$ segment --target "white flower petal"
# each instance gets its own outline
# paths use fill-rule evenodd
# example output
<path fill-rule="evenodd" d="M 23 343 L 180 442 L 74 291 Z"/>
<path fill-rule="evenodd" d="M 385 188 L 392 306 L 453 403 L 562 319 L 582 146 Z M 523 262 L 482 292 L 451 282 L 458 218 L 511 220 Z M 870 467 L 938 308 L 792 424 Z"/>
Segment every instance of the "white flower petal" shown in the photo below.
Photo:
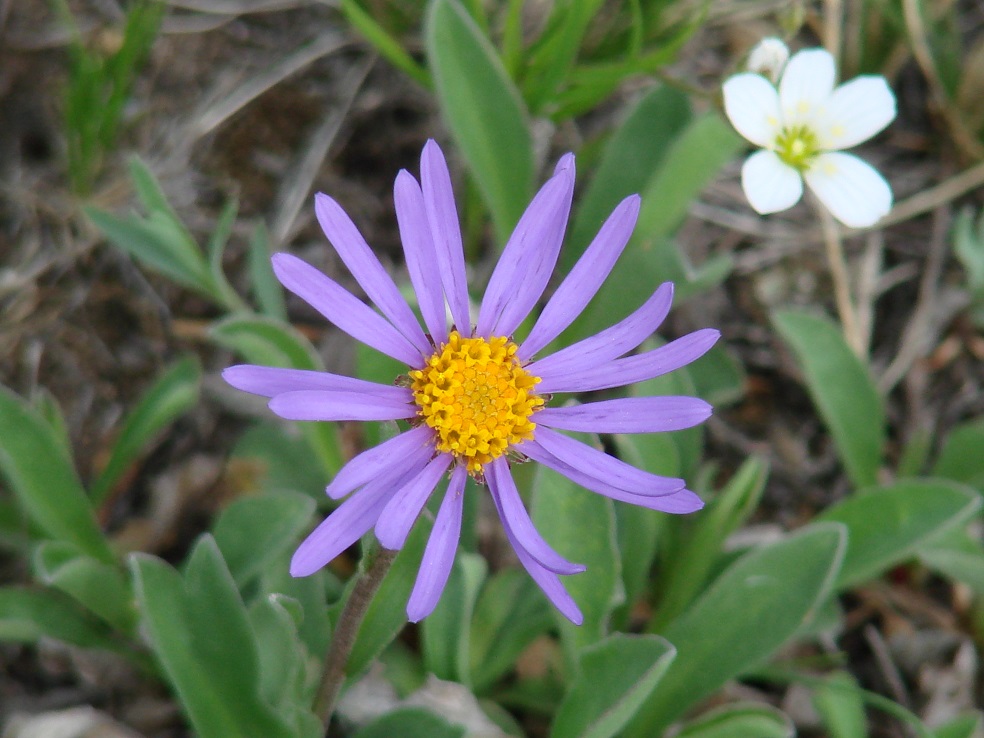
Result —
<path fill-rule="evenodd" d="M 722 87 L 726 114 L 734 127 L 745 138 L 758 146 L 767 147 L 772 145 L 781 126 L 778 95 L 774 87 L 762 75 L 747 73 L 731 76 Z"/>
<path fill-rule="evenodd" d="M 787 209 L 796 203 L 802 195 L 802 178 L 796 170 L 782 162 L 774 152 L 764 150 L 755 153 L 747 159 L 742 169 L 742 185 L 747 198 L 754 209 L 761 214 L 773 213 Z"/>
<path fill-rule="evenodd" d="M 810 124 L 818 113 L 825 105 L 833 89 L 836 75 L 835 63 L 831 54 L 823 49 L 809 49 L 798 52 L 790 59 L 785 68 L 779 86 L 779 95 L 783 120 L 787 127 L 802 124 Z"/>
<path fill-rule="evenodd" d="M 824 108 L 821 119 L 816 127 L 820 148 L 827 150 L 836 150 L 849 148 L 872 137 L 883 129 L 896 117 L 896 99 L 882 76 L 862 76 L 840 86 L 834 90 Z"/>
<path fill-rule="evenodd" d="M 804 176 L 808 185 L 833 216 L 849 227 L 860 228 L 871 226 L 890 211 L 892 203 L 892 193 L 888 184 L 878 171 L 854 155 L 838 152 L 828 152 L 819 156 Z"/>

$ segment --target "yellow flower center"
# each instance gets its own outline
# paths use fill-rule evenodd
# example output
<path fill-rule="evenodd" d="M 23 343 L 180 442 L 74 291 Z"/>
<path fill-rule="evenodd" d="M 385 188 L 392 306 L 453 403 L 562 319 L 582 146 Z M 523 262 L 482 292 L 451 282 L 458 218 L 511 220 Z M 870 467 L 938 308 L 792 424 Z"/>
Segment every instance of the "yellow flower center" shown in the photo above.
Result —
<path fill-rule="evenodd" d="M 783 128 L 776 138 L 774 150 L 781 160 L 801 172 L 808 169 L 813 160 L 820 151 L 816 134 L 808 127 L 801 125 L 789 128 Z"/>
<path fill-rule="evenodd" d="M 515 356 L 518 346 L 505 337 L 481 338 L 464 338 L 456 331 L 452 331 L 447 342 L 432 355 L 423 369 L 409 371 L 410 385 L 420 418 L 436 431 L 436 447 L 438 451 L 453 454 L 459 462 L 466 464 L 469 474 L 481 475 L 483 465 L 504 454 L 510 446 L 532 438 L 535 425 L 530 418 L 545 402 L 531 391 L 540 379 L 525 371 Z"/>

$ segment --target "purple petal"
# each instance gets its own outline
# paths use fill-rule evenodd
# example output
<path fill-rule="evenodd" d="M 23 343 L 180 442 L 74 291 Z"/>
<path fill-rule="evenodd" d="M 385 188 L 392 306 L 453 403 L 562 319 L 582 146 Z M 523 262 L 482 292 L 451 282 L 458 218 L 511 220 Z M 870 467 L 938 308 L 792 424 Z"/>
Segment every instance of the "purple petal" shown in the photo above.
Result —
<path fill-rule="evenodd" d="M 291 561 L 290 572 L 292 576 L 308 576 L 324 566 L 363 536 L 370 529 L 393 494 L 410 478 L 421 470 L 427 461 L 425 457 L 404 462 L 383 471 L 360 491 L 344 502 L 303 541 L 296 551 Z"/>
<path fill-rule="evenodd" d="M 386 549 L 397 550 L 402 548 L 409 533 L 427 500 L 450 465 L 452 458 L 450 454 L 439 454 L 421 472 L 395 493 L 381 513 L 375 527 L 375 532 L 378 540 Z"/>
<path fill-rule="evenodd" d="M 410 464 L 412 460 L 419 458 L 429 459 L 433 452 L 433 432 L 427 425 L 421 425 L 360 453 L 344 465 L 326 489 L 326 494 L 333 499 L 340 499 L 352 491 L 366 484 L 391 467 Z"/>
<path fill-rule="evenodd" d="M 584 392 L 617 387 L 654 378 L 663 375 L 687 365 L 703 355 L 715 344 L 721 334 L 715 329 L 702 329 L 684 336 L 656 349 L 638 355 L 621 358 L 577 371 L 573 371 L 561 374 L 557 373 L 537 385 L 536 393 L 547 394 L 561 392 Z"/>
<path fill-rule="evenodd" d="M 620 489 L 592 475 L 592 471 L 581 467 L 576 467 L 559 459 L 535 442 L 528 442 L 522 449 L 529 457 L 554 470 L 589 490 L 615 500 L 664 512 L 677 514 L 693 512 L 703 507 L 703 502 L 693 493 L 683 488 L 668 494 L 635 493 Z"/>
<path fill-rule="evenodd" d="M 409 342 L 423 355 L 430 353 L 431 347 L 410 308 L 390 276 L 380 263 L 355 225 L 337 202 L 323 193 L 315 195 L 315 209 L 317 218 L 325 234 L 351 273 L 370 299 Z"/>
<path fill-rule="evenodd" d="M 407 170 L 401 170 L 397 176 L 394 188 L 395 209 L 408 270 L 426 326 L 435 343 L 440 344 L 446 342 L 448 335 L 443 292 L 440 273 L 437 269 L 437 261 L 421 189 L 416 179 Z"/>
<path fill-rule="evenodd" d="M 460 229 L 449 172 L 444 155 L 435 141 L 429 139 L 423 150 L 421 161 L 421 181 L 426 213 L 430 227 L 443 286 L 455 325 L 463 335 L 470 334 L 471 328 L 464 258 Z"/>
<path fill-rule="evenodd" d="M 279 253 L 272 257 L 273 269 L 278 279 L 286 288 L 306 301 L 332 323 L 355 339 L 415 368 L 422 366 L 423 354 L 386 320 L 327 276 L 309 264 L 289 254 Z"/>
<path fill-rule="evenodd" d="M 392 492 L 392 488 L 384 485 L 370 485 L 343 503 L 335 510 L 302 542 L 293 555 L 290 566 L 290 574 L 295 577 L 307 576 L 322 568 L 361 538 L 372 526 Z"/>
<path fill-rule="evenodd" d="M 582 340 L 553 354 L 528 365 L 528 371 L 545 381 L 567 373 L 584 370 L 616 358 L 635 348 L 653 333 L 669 312 L 673 295 L 673 283 L 664 283 L 639 309 L 617 324 L 591 337 Z"/>
<path fill-rule="evenodd" d="M 330 421 L 357 420 L 361 421 L 406 419 L 414 416 L 418 410 L 412 401 L 412 395 L 408 389 L 395 387 L 391 389 L 404 391 L 391 397 L 350 392 L 309 390 L 287 392 L 276 396 L 269 403 L 270 409 L 280 417 L 291 420 Z"/>
<path fill-rule="evenodd" d="M 457 466 L 453 473 L 436 519 L 421 562 L 420 569 L 407 606 L 407 614 L 410 622 L 417 622 L 431 613 L 438 603 L 451 571 L 459 539 L 462 517 L 463 491 L 467 475 L 465 466 Z"/>
<path fill-rule="evenodd" d="M 382 396 L 389 396 L 389 391 L 394 387 L 346 376 L 317 371 L 250 365 L 237 365 L 225 369 L 222 373 L 223 379 L 232 386 L 243 391 L 267 397 L 272 397 L 281 393 L 304 390 L 323 390 L 373 394 L 380 389 Z"/>
<path fill-rule="evenodd" d="M 526 448 L 534 444 L 562 463 L 607 486 L 637 495 L 655 496 L 671 494 L 683 488 L 686 483 L 681 479 L 664 477 L 655 475 L 626 463 L 610 455 L 560 433 L 538 425 L 533 440 L 516 445 L 517 450 L 539 461 L 542 460 Z M 574 480 L 587 487 L 593 489 L 579 480 Z"/>
<path fill-rule="evenodd" d="M 701 399 L 684 396 L 655 396 L 622 398 L 554 408 L 544 408 L 535 415 L 536 424 L 563 430 L 602 433 L 648 433 L 674 431 L 692 427 L 705 421 L 712 414 L 712 407 Z"/>
<path fill-rule="evenodd" d="M 510 531 L 514 540 L 532 557 L 541 565 L 550 571 L 560 574 L 574 574 L 586 570 L 585 565 L 572 563 L 557 553 L 542 537 L 533 524 L 523 504 L 510 472 L 508 462 L 505 458 L 500 457 L 485 467 L 491 494 L 504 527 Z"/>
<path fill-rule="evenodd" d="M 605 222 L 592 242 L 547 303 L 530 333 L 519 348 L 517 355 L 520 360 L 526 361 L 555 338 L 577 318 L 608 276 L 628 241 L 637 221 L 641 201 L 638 195 L 632 195 L 621 202 Z"/>
<path fill-rule="evenodd" d="M 496 335 L 510 336 L 539 300 L 549 280 L 558 257 L 570 211 L 574 182 L 573 157 L 562 159 L 566 166 L 558 166 L 558 171 L 540 190 L 527 208 L 510 237 L 491 277 L 482 303 L 475 334 L 486 337 Z"/>
<path fill-rule="evenodd" d="M 543 567 L 518 543 L 509 527 L 504 530 L 521 563 L 549 600 L 563 615 L 576 625 L 581 625 L 583 621 L 583 616 L 577 605 L 563 585 L 557 574 Z"/>

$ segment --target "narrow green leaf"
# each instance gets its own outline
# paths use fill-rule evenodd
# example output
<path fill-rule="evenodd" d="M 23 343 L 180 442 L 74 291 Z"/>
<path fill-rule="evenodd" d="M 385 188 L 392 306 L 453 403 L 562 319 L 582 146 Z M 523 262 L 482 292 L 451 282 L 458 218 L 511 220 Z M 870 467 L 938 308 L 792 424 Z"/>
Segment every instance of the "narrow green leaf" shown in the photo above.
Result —
<path fill-rule="evenodd" d="M 616 540 L 614 503 L 609 499 L 586 490 L 553 470 L 541 465 L 536 469 L 531 502 L 531 516 L 542 536 L 563 556 L 569 560 L 588 566 L 585 572 L 563 578 L 564 584 L 583 613 L 584 623 L 576 627 L 557 612 L 556 617 L 568 659 L 573 664 L 580 649 L 604 639 L 609 631 L 609 620 L 613 610 L 624 601 L 619 552 Z M 591 443 L 586 436 L 578 439 Z"/>
<path fill-rule="evenodd" d="M 171 366 L 144 394 L 125 420 L 106 464 L 90 488 L 90 495 L 96 505 L 100 503 L 130 465 L 164 428 L 193 407 L 198 401 L 201 379 L 201 370 L 194 357 L 188 357 Z"/>
<path fill-rule="evenodd" d="M 653 692 L 675 657 L 676 652 L 672 645 L 660 637 L 617 633 L 583 649 L 579 655 L 577 676 L 568 691 L 556 714 L 550 733 L 551 738 L 609 738 L 615 735 L 627 724 Z"/>
<path fill-rule="evenodd" d="M 263 421 L 245 430 L 234 447 L 232 456 L 237 462 L 246 466 L 257 489 L 266 492 L 289 490 L 302 492 L 316 502 L 324 502 L 326 483 L 330 478 L 314 456 L 301 430 L 275 421 Z"/>
<path fill-rule="evenodd" d="M 359 629 L 346 670 L 349 679 L 358 677 L 399 633 L 407 623 L 406 608 L 433 523 L 429 515 L 423 514 L 417 521 L 406 543 L 396 557 L 375 596 Z"/>
<path fill-rule="evenodd" d="M 744 555 L 727 568 L 692 606 L 666 628 L 662 635 L 677 648 L 677 657 L 662 680 L 660 686 L 625 732 L 626 738 L 646 738 L 657 735 L 690 707 L 718 689 L 724 682 L 764 662 L 809 619 L 828 594 L 840 567 L 846 545 L 846 529 L 838 524 L 816 524 L 803 529 L 778 543 L 756 549 Z"/>
<path fill-rule="evenodd" d="M 432 0 L 425 21 L 425 45 L 437 95 L 444 116 L 490 211 L 499 243 L 504 244 L 529 201 L 533 184 L 533 162 L 532 143 L 521 99 L 490 42 L 457 0 Z"/>
<path fill-rule="evenodd" d="M 848 474 L 857 486 L 867 486 L 877 483 L 877 473 L 882 461 L 885 441 L 885 419 L 883 403 L 867 369 L 849 348 L 837 327 L 827 319 L 801 312 L 779 311 L 772 317 L 781 336 L 792 349 L 803 372 L 807 388 L 832 436 Z"/>
<path fill-rule="evenodd" d="M 384 715 L 359 730 L 352 738 L 392 738 L 396 736 L 403 738 L 464 738 L 466 731 L 464 727 L 451 724 L 444 719 L 422 708 L 410 707 L 395 710 Z"/>
<path fill-rule="evenodd" d="M 527 55 L 523 72 L 523 88 L 524 96 L 534 113 L 538 113 L 552 102 L 556 90 L 561 86 L 576 60 L 585 34 L 604 0 L 579 0 L 575 2 L 556 3 L 544 30 Z"/>
<path fill-rule="evenodd" d="M 576 209 L 570 231 L 560 257 L 560 270 L 568 272 L 591 241 L 604 221 L 621 200 L 630 195 L 644 190 L 648 182 L 665 157 L 673 141 L 691 119 L 690 105 L 686 95 L 669 87 L 656 87 L 639 100 L 605 146 L 601 159 Z"/>
<path fill-rule="evenodd" d="M 271 594 L 254 602 L 249 611 L 249 619 L 256 636 L 259 664 L 259 692 L 269 705 L 297 704 L 303 695 L 305 659 L 307 655 L 299 639 L 296 623 L 285 606 L 296 606 L 297 602 L 276 594 Z"/>
<path fill-rule="evenodd" d="M 309 341 L 288 323 L 257 315 L 233 315 L 213 324 L 209 330 L 209 338 L 219 345 L 237 352 L 249 362 L 262 365 L 313 370 L 323 370 L 319 356 Z"/>
<path fill-rule="evenodd" d="M 49 638 L 81 647 L 120 650 L 120 643 L 113 639 L 110 629 L 66 596 L 53 590 L 31 589 L 11 586 L 0 588 L 0 641 L 35 643 L 42 638 Z"/>
<path fill-rule="evenodd" d="M 458 554 L 445 590 L 437 607 L 421 624 L 423 643 L 423 662 L 428 672 L 443 680 L 456 681 L 469 687 L 469 660 L 472 617 L 479 591 L 487 573 L 487 564 L 482 556 L 462 552 Z"/>
<path fill-rule="evenodd" d="M 286 551 L 297 545 L 300 536 L 308 527 L 316 504 L 311 497 L 297 493 L 282 491 L 277 493 L 239 499 L 224 509 L 215 524 L 213 534 L 216 542 L 238 587 L 242 589 Z"/>
<path fill-rule="evenodd" d="M 933 734 L 933 738 L 979 738 L 984 732 L 984 717 L 980 712 L 969 713 L 957 717 L 936 728 Z"/>
<path fill-rule="evenodd" d="M 984 546 L 978 536 L 972 537 L 968 534 L 967 526 L 956 526 L 937 535 L 919 549 L 918 557 L 924 565 L 950 579 L 962 582 L 971 587 L 978 597 L 984 597 Z"/>
<path fill-rule="evenodd" d="M 342 10 L 349 23 L 372 44 L 379 53 L 394 66 L 426 88 L 430 88 L 432 84 L 427 70 L 420 66 L 400 44 L 394 37 L 354 0 L 342 0 Z"/>
<path fill-rule="evenodd" d="M 537 586 L 525 572 L 517 568 L 503 569 L 486 582 L 476 605 L 471 625 L 471 683 L 476 693 L 481 694 L 514 666 L 516 659 L 530 643 L 553 626 L 554 622 L 550 607 L 544 598 L 536 595 Z"/>
<path fill-rule="evenodd" d="M 684 611 L 703 588 L 721 554 L 721 546 L 727 537 L 741 526 L 755 510 L 763 492 L 768 474 L 766 461 L 751 456 L 739 469 L 721 492 L 705 510 L 691 519 L 691 527 L 681 543 L 668 556 L 673 566 L 667 566 L 658 588 L 660 593 L 659 608 L 649 627 L 657 632 Z"/>
<path fill-rule="evenodd" d="M 830 738 L 857 738 L 868 734 L 863 697 L 858 682 L 847 672 L 835 672 L 824 680 L 824 684 L 814 692 L 813 703 L 829 733 Z"/>
<path fill-rule="evenodd" d="M 286 323 L 288 318 L 282 287 L 274 274 L 271 261 L 272 251 L 269 231 L 263 221 L 258 221 L 249 239 L 248 268 L 252 290 L 263 314 L 273 319 Z"/>
<path fill-rule="evenodd" d="M 686 725 L 678 734 L 679 738 L 792 738 L 797 734 L 791 719 L 779 710 L 768 705 L 755 703 L 751 704 L 738 703 L 724 706 L 711 710 Z M 863 738 L 864 734 L 858 733 L 852 738 Z"/>
<path fill-rule="evenodd" d="M 877 576 L 889 568 L 913 556 L 920 547 L 942 531 L 968 520 L 981 506 L 981 497 L 968 487 L 943 480 L 921 479 L 901 481 L 854 495 L 821 513 L 815 520 L 841 523 L 849 530 L 849 544 L 837 582 L 839 590 Z"/>
<path fill-rule="evenodd" d="M 52 538 L 72 543 L 81 551 L 100 561 L 113 562 L 114 558 L 97 524 L 88 500 L 62 442 L 49 424 L 24 401 L 5 387 L 0 386 L 0 471 L 7 480 L 21 507 Z"/>
<path fill-rule="evenodd" d="M 954 428 L 946 438 L 933 471 L 933 476 L 941 477 L 968 484 L 984 492 L 984 454 L 979 453 L 984 446 L 984 418 L 978 418 Z"/>
<path fill-rule="evenodd" d="M 119 569 L 81 553 L 73 545 L 58 541 L 44 541 L 35 550 L 32 560 L 35 577 L 39 581 L 63 592 L 107 623 L 123 633 L 132 633 L 137 617 L 130 585 Z"/>

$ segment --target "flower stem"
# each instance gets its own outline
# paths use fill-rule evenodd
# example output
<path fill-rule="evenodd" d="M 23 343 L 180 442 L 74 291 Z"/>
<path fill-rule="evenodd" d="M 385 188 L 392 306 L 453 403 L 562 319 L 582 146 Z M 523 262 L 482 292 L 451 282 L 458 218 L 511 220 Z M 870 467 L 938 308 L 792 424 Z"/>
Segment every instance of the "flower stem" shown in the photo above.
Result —
<path fill-rule="evenodd" d="M 338 620 L 325 658 L 321 680 L 315 702 L 315 712 L 325 726 L 326 733 L 339 693 L 347 675 L 346 668 L 357 634 L 372 600 L 398 552 L 378 547 L 366 554 L 369 564 L 358 577 Z"/>
<path fill-rule="evenodd" d="M 814 202 L 821 225 L 827 258 L 834 289 L 835 301 L 845 339 L 851 349 L 859 358 L 864 359 L 866 342 L 862 332 L 855 308 L 852 301 L 847 265 L 838 227 L 829 211 L 820 202 Z"/>

